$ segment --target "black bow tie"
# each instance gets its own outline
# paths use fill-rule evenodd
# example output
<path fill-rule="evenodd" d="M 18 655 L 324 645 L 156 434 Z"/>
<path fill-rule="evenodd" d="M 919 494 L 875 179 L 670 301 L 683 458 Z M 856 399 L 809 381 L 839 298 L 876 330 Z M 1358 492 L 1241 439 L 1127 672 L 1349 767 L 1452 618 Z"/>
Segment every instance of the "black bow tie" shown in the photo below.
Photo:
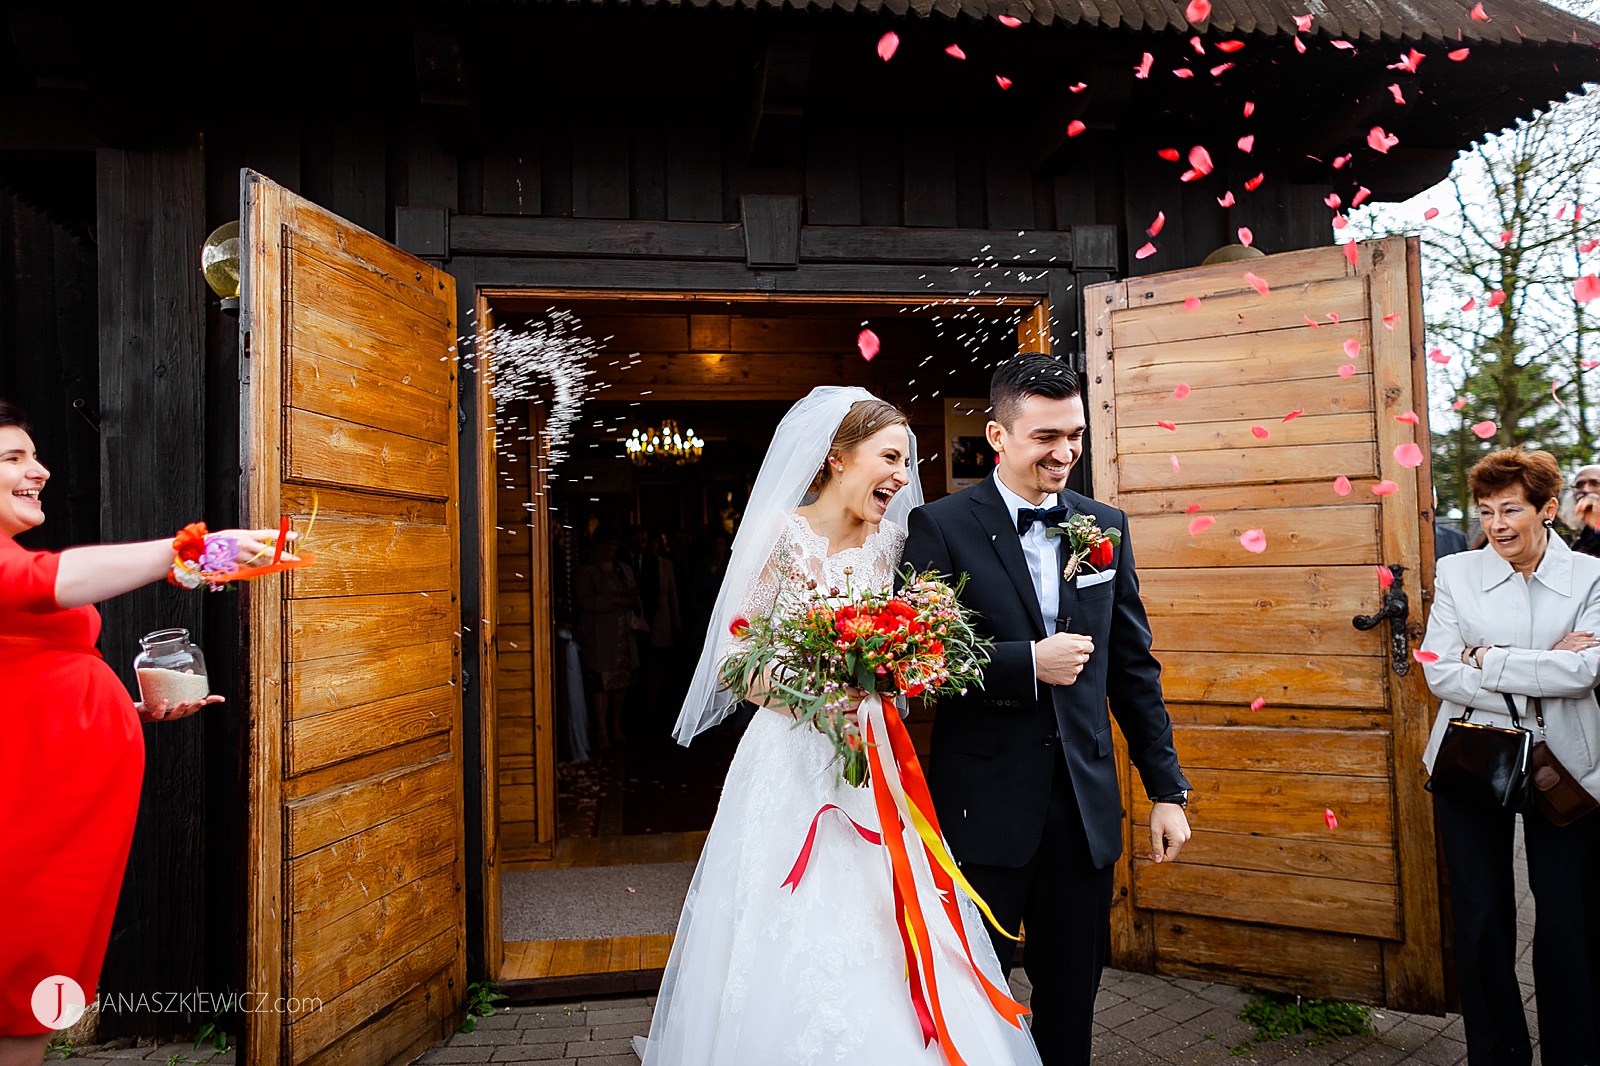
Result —
<path fill-rule="evenodd" d="M 1042 522 L 1048 527 L 1065 522 L 1069 516 L 1068 508 L 1062 505 L 1047 508 L 1020 508 L 1017 513 L 1017 533 L 1024 536 L 1031 528 L 1035 522 Z"/>

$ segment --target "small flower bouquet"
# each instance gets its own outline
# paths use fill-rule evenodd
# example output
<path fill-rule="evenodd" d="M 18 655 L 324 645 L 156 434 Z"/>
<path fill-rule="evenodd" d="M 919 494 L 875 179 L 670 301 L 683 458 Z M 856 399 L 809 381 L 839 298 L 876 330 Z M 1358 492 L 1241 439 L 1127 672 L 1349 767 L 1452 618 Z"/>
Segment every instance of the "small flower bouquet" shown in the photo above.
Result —
<path fill-rule="evenodd" d="M 1046 528 L 1047 538 L 1065 536 L 1068 547 L 1068 560 L 1063 570 L 1063 578 L 1071 581 L 1085 563 L 1093 570 L 1101 570 L 1112 561 L 1114 548 L 1121 541 L 1121 532 L 1115 528 L 1103 531 L 1095 524 L 1091 515 L 1076 514 L 1066 521 Z"/>
<path fill-rule="evenodd" d="M 888 587 L 863 590 L 852 589 L 846 569 L 846 589 L 824 588 L 780 562 L 780 587 L 775 608 L 767 619 L 736 618 L 730 628 L 741 641 L 721 665 L 721 679 L 741 699 L 759 696 L 767 703 L 791 709 L 799 724 L 814 727 L 832 740 L 845 781 L 856 787 L 866 782 L 868 762 L 858 727 L 846 715 L 856 708 L 861 693 L 934 697 L 966 692 L 969 685 L 981 686 L 990 642 L 974 631 L 971 614 L 958 599 L 965 575 L 952 586 L 933 573 L 917 574 L 908 567 L 899 593 Z"/>

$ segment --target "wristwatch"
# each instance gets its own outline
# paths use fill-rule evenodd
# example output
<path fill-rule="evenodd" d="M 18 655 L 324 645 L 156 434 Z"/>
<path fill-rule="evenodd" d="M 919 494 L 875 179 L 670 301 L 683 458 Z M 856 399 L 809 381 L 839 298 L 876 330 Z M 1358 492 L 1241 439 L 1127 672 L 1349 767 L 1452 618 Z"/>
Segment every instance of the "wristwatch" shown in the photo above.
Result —
<path fill-rule="evenodd" d="M 1181 809 L 1186 809 L 1188 800 L 1188 791 L 1179 791 L 1177 792 L 1151 797 L 1152 803 L 1169 803 L 1178 805 Z"/>

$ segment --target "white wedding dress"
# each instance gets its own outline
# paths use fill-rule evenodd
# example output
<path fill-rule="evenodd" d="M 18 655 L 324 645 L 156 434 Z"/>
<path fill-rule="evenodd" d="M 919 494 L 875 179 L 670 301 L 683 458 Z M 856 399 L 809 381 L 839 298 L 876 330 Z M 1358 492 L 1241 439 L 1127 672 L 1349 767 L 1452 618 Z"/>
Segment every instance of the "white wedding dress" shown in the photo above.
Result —
<path fill-rule="evenodd" d="M 945 1063 L 938 1043 L 925 1044 L 909 991 L 904 951 L 895 919 L 889 859 L 885 847 L 865 841 L 837 810 L 822 814 L 803 879 L 794 891 L 784 885 L 821 807 L 832 803 L 868 831 L 880 829 L 871 791 L 843 784 L 828 739 L 780 712 L 760 708 L 740 741 L 682 913 L 647 1041 L 635 1040 L 645 1066 L 767 1066 L 771 1064 L 863 1063 L 872 1066 Z M 946 921 L 914 832 L 907 841 L 935 947 L 937 986 L 950 1042 L 969 1066 L 1039 1063 L 1028 1031 L 1014 1027 L 991 1006 Z M 852 586 L 881 586 L 892 580 L 906 535 L 902 527 L 885 520 L 863 545 L 828 556 L 828 543 L 799 515 L 788 516 L 773 556 L 783 551 L 824 588 Z M 976 908 L 963 896 L 960 906 L 973 955 L 995 986 L 1006 989 L 988 936 Z M 777 590 L 770 566 L 744 597 L 742 614 L 757 616 L 771 612 Z"/>

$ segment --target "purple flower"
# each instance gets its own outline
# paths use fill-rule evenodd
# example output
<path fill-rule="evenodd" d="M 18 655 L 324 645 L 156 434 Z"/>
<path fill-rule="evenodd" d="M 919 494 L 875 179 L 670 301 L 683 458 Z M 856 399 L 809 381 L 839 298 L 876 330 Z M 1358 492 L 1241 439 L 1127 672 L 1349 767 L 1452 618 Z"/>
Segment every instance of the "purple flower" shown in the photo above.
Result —
<path fill-rule="evenodd" d="M 216 534 L 206 536 L 204 549 L 200 561 L 200 569 L 206 573 L 229 573 L 237 569 L 238 544 L 234 538 Z"/>

